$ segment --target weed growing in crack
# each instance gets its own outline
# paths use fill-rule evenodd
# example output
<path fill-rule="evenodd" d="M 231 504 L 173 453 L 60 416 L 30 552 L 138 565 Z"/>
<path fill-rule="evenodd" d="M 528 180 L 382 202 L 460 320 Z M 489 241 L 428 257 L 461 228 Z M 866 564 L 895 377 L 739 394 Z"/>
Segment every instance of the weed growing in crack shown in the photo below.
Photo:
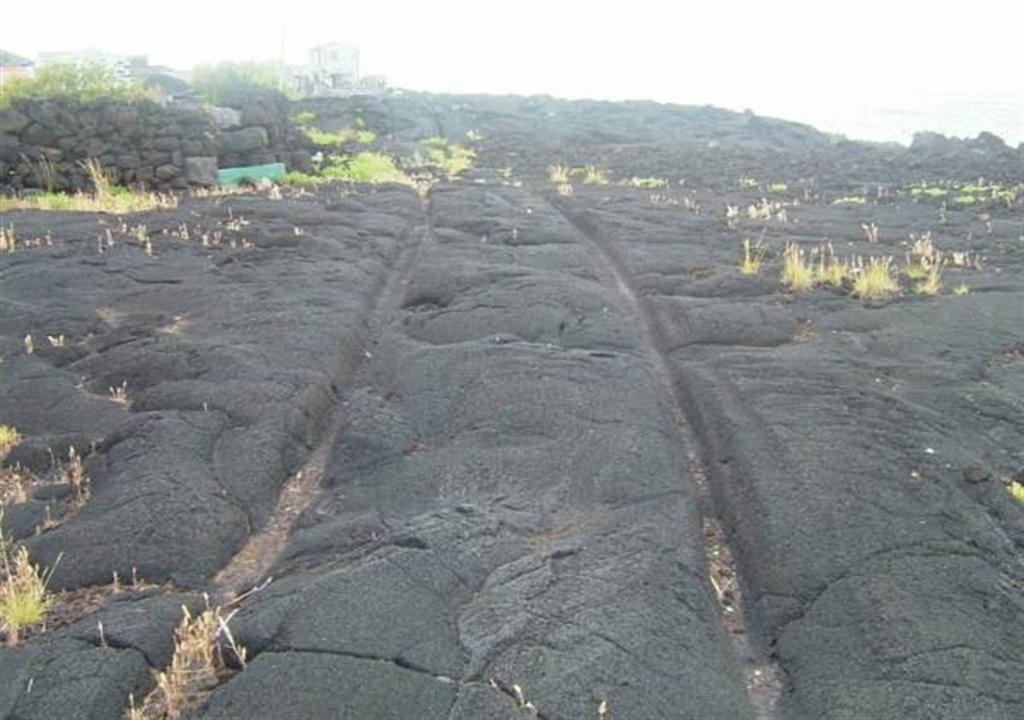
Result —
<path fill-rule="evenodd" d="M 183 605 L 183 617 L 174 634 L 174 650 L 168 669 L 155 673 L 156 687 L 145 699 L 141 707 L 135 707 L 133 696 L 129 698 L 128 719 L 135 720 L 177 719 L 185 712 L 199 705 L 207 693 L 220 684 L 237 668 L 245 669 L 246 649 L 236 643 L 228 624 L 237 610 L 224 616 L 220 607 L 210 608 L 195 616 Z"/>

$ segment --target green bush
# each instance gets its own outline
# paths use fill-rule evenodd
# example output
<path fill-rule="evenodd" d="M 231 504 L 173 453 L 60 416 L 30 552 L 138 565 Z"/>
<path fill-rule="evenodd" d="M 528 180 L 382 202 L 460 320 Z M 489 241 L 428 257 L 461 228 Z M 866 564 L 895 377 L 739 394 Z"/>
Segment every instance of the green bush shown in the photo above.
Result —
<path fill-rule="evenodd" d="M 156 91 L 144 87 L 140 81 L 127 82 L 119 78 L 111 67 L 99 62 L 88 62 L 76 65 L 64 64 L 44 65 L 30 75 L 5 78 L 0 90 L 0 108 L 7 108 L 11 103 L 24 99 L 68 99 L 87 102 L 108 98 L 124 101 L 133 101 L 158 98 Z"/>
<path fill-rule="evenodd" d="M 281 65 L 275 62 L 223 62 L 215 64 L 204 64 L 194 67 L 191 78 L 193 84 L 206 102 L 217 104 L 227 101 L 231 97 L 232 93 L 254 89 L 268 89 L 284 93 L 284 89 L 281 80 Z"/>

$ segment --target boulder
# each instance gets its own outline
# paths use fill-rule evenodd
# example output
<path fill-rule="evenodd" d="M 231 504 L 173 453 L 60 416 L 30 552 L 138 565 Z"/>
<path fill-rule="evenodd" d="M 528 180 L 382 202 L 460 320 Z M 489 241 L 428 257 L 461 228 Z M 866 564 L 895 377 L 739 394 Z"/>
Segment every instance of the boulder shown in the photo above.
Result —
<path fill-rule="evenodd" d="M 0 129 L 6 133 L 17 133 L 24 129 L 30 122 L 29 118 L 16 110 L 10 109 L 0 113 Z"/>
<path fill-rule="evenodd" d="M 241 125 L 241 112 L 232 108 L 214 106 L 207 107 L 207 112 L 219 129 L 228 129 L 237 127 Z"/>
<path fill-rule="evenodd" d="M 166 181 L 176 177 L 181 172 L 181 168 L 169 163 L 158 165 L 155 169 L 155 176 L 158 181 Z"/>
<path fill-rule="evenodd" d="M 220 133 L 218 140 L 218 154 L 238 153 L 265 148 L 268 144 L 268 136 L 264 127 L 255 126 Z"/>
<path fill-rule="evenodd" d="M 216 185 L 218 181 L 218 171 L 217 158 L 210 156 L 185 157 L 184 162 L 185 177 L 190 184 L 208 186 Z"/>

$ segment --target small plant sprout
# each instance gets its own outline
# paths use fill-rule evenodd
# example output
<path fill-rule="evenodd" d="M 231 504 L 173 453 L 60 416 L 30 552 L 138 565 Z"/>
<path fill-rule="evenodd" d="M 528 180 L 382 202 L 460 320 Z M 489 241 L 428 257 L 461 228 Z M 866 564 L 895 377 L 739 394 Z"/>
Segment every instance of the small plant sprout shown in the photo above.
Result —
<path fill-rule="evenodd" d="M 85 471 L 81 457 L 73 446 L 69 448 L 67 467 L 63 468 L 63 473 L 66 480 L 75 492 L 75 503 L 80 506 L 85 503 L 89 496 L 89 478 Z"/>
<path fill-rule="evenodd" d="M 879 230 L 875 223 L 871 222 L 870 224 L 866 223 L 862 223 L 861 227 L 864 232 L 869 243 L 876 244 L 879 242 Z"/>
<path fill-rule="evenodd" d="M 899 285 L 892 270 L 892 257 L 870 257 L 866 265 L 861 257 L 856 257 L 852 268 L 853 279 L 853 291 L 856 296 L 866 300 L 885 298 L 899 291 Z"/>
<path fill-rule="evenodd" d="M 561 197 L 570 197 L 574 195 L 574 190 L 572 184 L 568 183 L 563 183 L 556 186 L 556 190 L 557 194 Z"/>
<path fill-rule="evenodd" d="M 24 339 L 24 344 L 26 353 L 30 355 L 34 353 L 35 349 L 33 338 L 31 334 L 27 334 Z"/>
<path fill-rule="evenodd" d="M 127 381 L 123 381 L 119 386 L 109 388 L 111 400 L 121 405 L 126 408 L 130 406 L 130 399 L 127 386 Z"/>
<path fill-rule="evenodd" d="M 597 710 L 599 718 L 603 718 L 607 715 L 608 709 L 608 703 L 606 699 L 600 702 Z"/>
<path fill-rule="evenodd" d="M 21 443 L 22 439 L 21 435 L 15 427 L 6 425 L 0 424 L 0 461 L 5 460 L 11 450 Z"/>
<path fill-rule="evenodd" d="M 962 296 L 970 294 L 970 289 L 968 285 L 964 282 L 960 282 L 953 290 L 953 294 L 957 296 Z"/>
<path fill-rule="evenodd" d="M 22 545 L 12 552 L 8 545 L 7 540 L 0 534 L 0 576 L 0 621 L 6 632 L 8 646 L 14 646 L 19 643 L 23 629 L 43 622 L 51 600 L 46 588 L 54 568 L 47 571 L 31 563 L 27 549 Z"/>
<path fill-rule="evenodd" d="M 741 274 L 748 275 L 758 275 L 767 249 L 759 240 L 753 244 L 749 237 L 742 240 L 742 253 L 739 265 L 739 270 Z"/>
<path fill-rule="evenodd" d="M 932 295 L 938 294 L 942 287 L 941 278 L 945 265 L 945 261 L 939 260 L 930 266 L 924 280 L 916 286 L 916 290 L 919 294 Z"/>
<path fill-rule="evenodd" d="M 781 275 L 782 282 L 792 291 L 799 292 L 808 290 L 812 287 L 814 280 L 814 272 L 806 260 L 804 251 L 797 243 L 787 243 L 783 256 L 783 265 Z"/>
<path fill-rule="evenodd" d="M 66 346 L 66 340 L 64 334 L 60 334 L 56 336 L 52 335 L 47 335 L 47 338 L 52 348 L 53 347 L 62 348 Z"/>

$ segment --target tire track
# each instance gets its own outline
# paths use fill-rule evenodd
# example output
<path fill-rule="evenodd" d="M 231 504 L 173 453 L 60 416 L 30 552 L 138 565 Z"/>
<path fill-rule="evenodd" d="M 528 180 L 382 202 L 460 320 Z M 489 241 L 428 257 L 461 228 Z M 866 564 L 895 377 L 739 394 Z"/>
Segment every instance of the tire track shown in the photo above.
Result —
<path fill-rule="evenodd" d="M 730 541 L 731 534 L 723 522 L 725 518 L 702 462 L 692 455 L 690 471 L 700 499 L 703 530 L 704 556 L 708 562 L 708 591 L 712 592 L 722 610 L 722 622 L 733 643 L 736 658 L 743 671 L 750 701 L 760 720 L 771 720 L 783 686 L 783 672 L 769 657 L 750 642 L 742 595 L 742 582 Z M 548 196 L 540 196 L 569 223 L 637 320 L 654 369 L 660 393 L 673 400 L 667 406 L 673 427 L 678 436 L 707 455 L 700 440 L 692 430 L 692 425 L 686 411 L 685 391 L 676 380 L 667 358 L 667 335 L 665 329 L 634 289 L 626 263 L 614 248 L 600 241 L 598 230 L 585 220 L 576 216 L 561 202 Z"/>
<path fill-rule="evenodd" d="M 414 243 L 400 250 L 397 258 L 387 272 L 387 277 L 371 302 L 365 321 L 366 330 L 359 339 L 358 357 L 346 378 L 342 370 L 341 383 L 334 390 L 333 406 L 325 410 L 320 437 L 300 468 L 286 480 L 275 506 L 263 528 L 254 534 L 212 581 L 211 596 L 218 605 L 241 602 L 267 574 L 281 556 L 286 546 L 293 524 L 318 496 L 332 449 L 347 427 L 346 398 L 353 388 L 358 387 L 372 354 L 370 350 L 401 306 L 411 274 L 423 247 L 433 235 L 432 213 L 429 198 L 423 201 L 423 223 L 415 231 L 418 237 Z M 338 364 L 344 369 L 351 365 L 343 361 Z"/>

